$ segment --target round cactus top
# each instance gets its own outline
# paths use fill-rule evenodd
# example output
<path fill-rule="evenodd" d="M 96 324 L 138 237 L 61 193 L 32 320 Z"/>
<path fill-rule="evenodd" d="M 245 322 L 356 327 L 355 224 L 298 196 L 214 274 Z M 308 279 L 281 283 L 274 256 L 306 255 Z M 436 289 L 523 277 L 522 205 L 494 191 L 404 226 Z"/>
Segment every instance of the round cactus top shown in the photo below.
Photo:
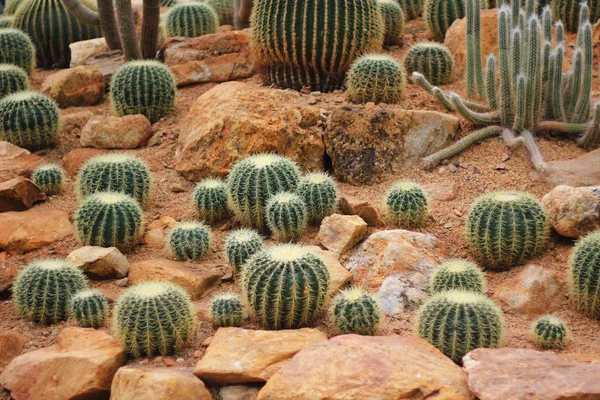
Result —
<path fill-rule="evenodd" d="M 272 201 L 282 203 L 289 203 L 295 201 L 299 201 L 300 199 L 298 196 L 291 192 L 281 192 L 276 194 L 272 197 Z"/>
<path fill-rule="evenodd" d="M 365 295 L 369 295 L 368 294 L 363 288 L 359 287 L 352 287 L 341 291 L 338 295 L 340 297 L 350 302 L 355 301 L 362 299 Z"/>
<path fill-rule="evenodd" d="M 216 295 L 213 300 L 213 302 L 220 301 L 230 301 L 234 300 L 235 301 L 239 301 L 239 299 L 238 295 L 234 293 L 228 292 L 229 293 L 224 293 Z"/>
<path fill-rule="evenodd" d="M 393 188 L 403 190 L 410 191 L 408 190 L 420 189 L 420 187 L 417 182 L 409 181 L 403 181 L 396 183 L 393 187 Z"/>
<path fill-rule="evenodd" d="M 189 221 L 185 221 L 178 224 L 174 230 L 183 230 L 187 231 L 200 230 L 204 230 L 208 228 L 207 225 L 202 222 Z"/>
<path fill-rule="evenodd" d="M 305 174 L 305 178 L 308 182 L 316 184 L 320 184 L 332 181 L 331 177 L 330 176 L 324 173 L 317 172 L 313 173 Z"/>
<path fill-rule="evenodd" d="M 212 189 L 223 187 L 225 186 L 225 184 L 222 180 L 213 178 L 207 178 L 198 183 L 197 187 Z"/>
<path fill-rule="evenodd" d="M 73 297 L 73 299 L 84 299 L 90 297 L 100 296 L 104 297 L 104 296 L 101 292 L 96 289 L 86 289 L 84 290 L 78 291 Z"/>
<path fill-rule="evenodd" d="M 0 71 L 6 71 L 10 72 L 15 71 L 24 72 L 22 73 L 26 74 L 25 70 L 24 70 L 20 67 L 16 65 L 8 63 L 0 63 Z"/>
<path fill-rule="evenodd" d="M 41 269 L 46 270 L 56 270 L 68 268 L 77 268 L 73 264 L 65 260 L 55 259 L 40 259 L 42 260 L 37 260 L 31 263 L 28 267 L 32 267 Z"/>
<path fill-rule="evenodd" d="M 300 245 L 290 244 L 282 244 L 280 245 L 276 245 L 271 247 L 266 250 L 267 254 L 274 260 L 282 263 L 293 262 L 298 260 L 310 253 L 308 249 Z"/>
<path fill-rule="evenodd" d="M 253 156 L 249 157 L 249 161 L 254 165 L 254 167 L 258 169 L 266 167 L 282 159 L 283 158 L 275 154 L 260 154 Z"/>
<path fill-rule="evenodd" d="M 39 100 L 45 101 L 52 102 L 52 100 L 46 96 L 41 93 L 34 91 L 20 91 L 7 96 L 1 102 L 10 102 L 33 101 L 41 101 Z"/>
<path fill-rule="evenodd" d="M 452 303 L 459 304 L 466 304 L 483 303 L 481 302 L 489 303 L 493 303 L 490 299 L 485 296 L 478 293 L 466 291 L 458 290 L 454 290 L 450 291 L 446 291 L 436 295 L 436 297 L 441 297 L 448 301 Z"/>
<path fill-rule="evenodd" d="M 546 323 L 552 325 L 558 325 L 556 326 L 564 325 L 564 322 L 559 318 L 555 316 L 549 314 L 541 317 L 536 321 L 536 324 L 541 323 Z"/>
<path fill-rule="evenodd" d="M 232 240 L 239 242 L 248 242 L 257 238 L 260 238 L 260 235 L 255 231 L 250 229 L 244 228 L 242 228 L 232 232 L 229 236 L 229 239 Z"/>
<path fill-rule="evenodd" d="M 143 160 L 135 156 L 125 153 L 119 153 L 115 152 L 113 153 L 109 153 L 96 156 L 92 158 L 87 162 L 91 164 L 94 163 L 108 163 L 113 164 L 129 162 L 134 162 L 143 163 Z"/>
<path fill-rule="evenodd" d="M 130 202 L 137 203 L 132 197 L 126 194 L 118 192 L 99 192 L 89 196 L 86 200 L 96 200 L 104 204 L 116 204 L 124 202 Z"/>
<path fill-rule="evenodd" d="M 444 44 L 435 42 L 427 41 L 421 41 L 423 42 L 418 42 L 410 49 L 436 49 L 448 52 L 448 54 L 451 54 L 448 49 Z"/>
<path fill-rule="evenodd" d="M 171 291 L 177 291 L 182 293 L 187 297 L 186 292 L 182 288 L 175 284 L 169 282 L 157 281 L 149 281 L 140 283 L 130 288 L 126 291 L 122 297 L 123 298 L 126 296 L 131 296 L 140 298 L 147 299 L 157 298 L 162 296 Z"/>
<path fill-rule="evenodd" d="M 463 272 L 476 267 L 474 264 L 468 261 L 459 259 L 452 259 L 446 261 L 442 263 L 442 267 L 444 267 L 447 271 L 455 273 Z"/>

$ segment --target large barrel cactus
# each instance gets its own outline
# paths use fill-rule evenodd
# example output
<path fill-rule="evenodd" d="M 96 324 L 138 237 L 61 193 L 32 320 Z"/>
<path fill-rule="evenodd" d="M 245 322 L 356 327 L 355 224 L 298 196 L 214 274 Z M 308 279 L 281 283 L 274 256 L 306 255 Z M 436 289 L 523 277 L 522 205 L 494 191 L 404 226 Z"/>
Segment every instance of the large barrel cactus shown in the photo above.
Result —
<path fill-rule="evenodd" d="M 207 34 L 215 33 L 219 26 L 219 19 L 217 14 L 211 6 L 203 3 L 196 2 L 176 6 L 166 14 L 165 21 L 165 33 L 167 37 L 181 36 L 186 37 L 198 37 Z"/>
<path fill-rule="evenodd" d="M 445 37 L 446 32 L 455 20 L 464 18 L 466 15 L 466 0 L 425 0 L 423 12 L 423 17 L 425 20 L 427 28 L 435 41 L 443 41 Z M 488 0 L 482 0 L 481 5 L 483 9 L 488 8 Z"/>

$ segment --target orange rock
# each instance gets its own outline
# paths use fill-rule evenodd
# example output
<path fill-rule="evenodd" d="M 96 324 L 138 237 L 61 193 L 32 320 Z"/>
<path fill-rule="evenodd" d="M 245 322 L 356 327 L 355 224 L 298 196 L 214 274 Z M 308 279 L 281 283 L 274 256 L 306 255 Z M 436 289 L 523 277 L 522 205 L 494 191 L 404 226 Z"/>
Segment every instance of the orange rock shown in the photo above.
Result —
<path fill-rule="evenodd" d="M 2 259 L 0 262 L 0 299 L 7 298 L 10 296 L 10 289 L 14 280 L 19 273 L 20 269 L 15 263 L 10 260 L 6 260 Z"/>
<path fill-rule="evenodd" d="M 76 176 L 81 166 L 89 159 L 98 155 L 104 154 L 106 152 L 98 149 L 86 148 L 81 148 L 79 149 L 74 149 L 64 156 L 63 161 L 63 166 L 68 175 L 72 177 Z"/>
<path fill-rule="evenodd" d="M 29 209 L 35 202 L 45 200 L 47 196 L 30 180 L 21 176 L 19 176 L 10 180 L 0 183 L 0 212 L 15 211 L 21 211 Z"/>
<path fill-rule="evenodd" d="M 42 158 L 10 143 L 4 141 L 0 141 L 0 183 L 14 178 L 18 176 L 22 176 L 29 177 L 34 170 L 43 162 Z"/>
<path fill-rule="evenodd" d="M 121 117 L 111 116 L 105 117 L 97 116 L 90 119 L 86 124 L 81 133 L 80 142 L 82 147 L 93 147 L 101 149 L 133 149 L 145 145 L 152 134 L 152 126 L 150 122 L 144 115 L 137 114 Z"/>
<path fill-rule="evenodd" d="M 11 250 L 21 252 L 25 252 L 45 246 L 68 237 L 72 235 L 74 230 L 69 218 L 69 214 L 61 210 L 43 209 L 35 208 L 30 210 L 21 212 L 12 212 L 0 213 L 0 248 L 7 250 Z"/>
<path fill-rule="evenodd" d="M 76 134 L 78 135 L 87 122 L 94 114 L 90 111 L 80 111 L 73 113 L 67 114 L 65 115 L 61 114 L 63 132 L 66 134 Z"/>
<path fill-rule="evenodd" d="M 65 258 L 79 268 L 89 277 L 96 280 L 111 279 L 120 279 L 127 276 L 130 268 L 128 260 L 117 248 L 113 247 L 106 248 L 94 246 L 84 246 L 72 252 Z"/>
<path fill-rule="evenodd" d="M 364 238 L 367 232 L 367 224 L 363 219 L 358 216 L 354 215 L 347 216 L 347 215 L 334 214 L 323 219 L 318 235 L 319 242 L 327 249 L 339 254 L 342 254 L 352 248 Z"/>
<path fill-rule="evenodd" d="M 20 355 L 24 344 L 24 340 L 22 336 L 15 332 L 5 332 L 0 334 L 0 369 L 4 368 L 7 365 L 16 357 Z"/>
<path fill-rule="evenodd" d="M 145 234 L 144 239 L 145 244 L 151 247 L 161 249 L 165 247 L 166 240 L 178 222 L 173 218 L 168 216 L 164 216 L 159 219 L 152 222 L 148 227 Z"/>
<path fill-rule="evenodd" d="M 560 235 L 573 238 L 577 238 L 599 228 L 600 228 L 600 187 L 580 187 L 576 188 L 564 185 L 559 185 L 543 197 L 542 202 L 545 213 L 551 225 Z"/>
<path fill-rule="evenodd" d="M 431 202 L 444 202 L 454 200 L 457 196 L 457 190 L 456 185 L 452 182 L 445 182 L 441 183 L 434 183 L 421 186 L 428 197 Z"/>
<path fill-rule="evenodd" d="M 383 227 L 385 224 L 381 210 L 377 206 L 373 205 L 369 202 L 365 201 L 346 195 L 340 199 L 340 208 L 343 213 L 347 215 L 356 215 L 362 218 L 369 226 L 378 227 Z"/>
<path fill-rule="evenodd" d="M 56 101 L 61 108 L 65 108 L 73 106 L 89 106 L 97 104 L 103 97 L 105 93 L 105 85 L 102 75 L 98 69 L 90 66 L 79 66 L 62 70 L 51 75 L 46 78 L 42 85 L 41 91 Z"/>

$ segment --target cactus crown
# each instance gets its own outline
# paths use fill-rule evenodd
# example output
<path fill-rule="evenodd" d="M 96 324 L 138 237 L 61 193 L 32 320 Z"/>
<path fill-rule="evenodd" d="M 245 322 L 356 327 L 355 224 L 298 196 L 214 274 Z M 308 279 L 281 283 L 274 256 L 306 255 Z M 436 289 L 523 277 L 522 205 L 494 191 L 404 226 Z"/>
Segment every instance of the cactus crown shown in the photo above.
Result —
<path fill-rule="evenodd" d="M 482 270 L 475 264 L 466 260 L 456 259 L 450 259 L 441 263 L 439 267 L 430 278 L 429 285 L 429 291 L 432 295 L 440 292 L 452 290 L 461 290 L 471 292 L 479 293 L 483 294 L 486 290 L 485 280 Z"/>
<path fill-rule="evenodd" d="M 274 238 L 285 242 L 294 241 L 298 239 L 304 232 L 306 228 L 308 220 L 308 215 L 306 205 L 301 197 L 291 192 L 281 192 L 272 196 L 268 202 L 266 208 L 266 219 L 267 225 L 273 234 Z"/>
<path fill-rule="evenodd" d="M 376 332 L 382 319 L 382 313 L 379 305 L 377 301 L 372 295 L 361 288 L 354 287 L 341 291 L 334 299 L 330 311 L 332 320 L 336 330 L 340 334 L 347 334 L 374 335 Z"/>
<path fill-rule="evenodd" d="M 404 228 L 417 228 L 421 226 L 426 222 L 428 217 L 429 203 L 427 197 L 419 184 L 412 181 L 398 181 L 387 191 L 384 202 L 383 210 L 386 217 L 390 222 Z"/>
<path fill-rule="evenodd" d="M 225 252 L 228 260 L 234 271 L 239 270 L 242 265 L 253 255 L 264 248 L 264 242 L 259 233 L 250 229 L 242 228 L 232 231 L 227 237 L 225 243 Z"/>
<path fill-rule="evenodd" d="M 72 316 L 76 318 L 80 326 L 84 327 L 97 328 L 101 327 L 104 323 L 108 313 L 108 303 L 106 298 L 100 291 L 93 289 L 88 289 L 77 292 L 71 299 L 70 312 Z"/>
<path fill-rule="evenodd" d="M 29 77 L 26 72 L 22 68 L 12 64 L 0 64 L 0 98 L 16 92 L 27 90 L 30 85 Z"/>
<path fill-rule="evenodd" d="M 215 296 L 212 302 L 210 310 L 210 319 L 212 322 L 214 327 L 237 327 L 241 326 L 243 315 L 243 308 L 238 295 L 233 293 L 227 293 Z"/>
<path fill-rule="evenodd" d="M 316 172 L 305 174 L 300 180 L 296 192 L 304 201 L 306 205 L 309 221 L 314 222 L 321 222 L 322 219 L 334 213 L 337 207 L 338 195 L 336 183 L 332 177 L 324 173 Z"/>
<path fill-rule="evenodd" d="M 600 319 L 600 231 L 596 230 L 588 234 L 579 240 L 574 249 L 570 258 L 568 276 L 571 296 L 578 310 L 583 313 L 593 318 Z"/>
<path fill-rule="evenodd" d="M 197 2 L 192 3 L 177 5 L 170 10 L 166 16 L 165 21 L 165 33 L 167 37 L 179 36 L 188 37 L 196 37 L 216 32 L 219 25 L 219 19 L 217 14 L 211 6 L 205 3 Z"/>
<path fill-rule="evenodd" d="M 348 73 L 346 84 L 348 88 L 349 100 L 354 103 L 360 103 L 373 102 L 377 104 L 381 102 L 390 104 L 397 103 L 401 100 L 406 86 L 406 77 L 405 72 L 401 64 L 392 57 L 384 54 L 368 54 L 357 59 L 352 65 Z"/>
<path fill-rule="evenodd" d="M 182 222 L 175 227 L 169 237 L 168 244 L 169 249 L 174 256 L 179 260 L 200 259 L 208 255 L 211 249 L 212 243 L 212 233 L 209 227 L 202 222 Z"/>
<path fill-rule="evenodd" d="M 562 350 L 567 346 L 571 339 L 570 331 L 564 321 L 557 317 L 550 315 L 546 315 L 541 317 L 532 324 L 532 338 L 537 345 L 543 349 L 551 349 Z"/>
<path fill-rule="evenodd" d="M 40 166 L 32 173 L 31 180 L 47 195 L 53 195 L 61 192 L 66 179 L 66 175 L 63 169 L 58 164 L 45 164 Z"/>
<path fill-rule="evenodd" d="M 400 43 L 402 39 L 402 34 L 404 30 L 405 18 L 403 10 L 396 0 L 377 0 L 377 4 L 385 25 L 384 45 L 396 45 Z"/>
<path fill-rule="evenodd" d="M 198 218 L 212 224 L 224 218 L 227 214 L 227 186 L 225 182 L 220 179 L 208 178 L 199 182 L 195 188 L 193 195 L 195 209 Z"/>
<path fill-rule="evenodd" d="M 5 28 L 0 29 L 0 63 L 16 65 L 24 70 L 30 75 L 32 74 L 36 63 L 36 57 L 35 48 L 33 43 L 28 35 L 19 29 Z"/>
<path fill-rule="evenodd" d="M 405 67 L 408 72 L 416 72 L 420 73 L 430 82 L 434 85 L 443 85 L 449 83 L 451 79 L 454 62 L 453 56 L 445 45 L 439 43 L 429 42 L 420 42 L 412 46 L 405 58 Z"/>

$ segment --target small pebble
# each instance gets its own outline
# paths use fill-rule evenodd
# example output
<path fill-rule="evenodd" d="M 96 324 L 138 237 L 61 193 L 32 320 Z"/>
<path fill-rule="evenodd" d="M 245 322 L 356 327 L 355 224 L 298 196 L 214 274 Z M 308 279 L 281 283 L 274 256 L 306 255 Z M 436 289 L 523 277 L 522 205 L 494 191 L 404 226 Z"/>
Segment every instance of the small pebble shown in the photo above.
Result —
<path fill-rule="evenodd" d="M 115 284 L 120 287 L 126 287 L 128 284 L 128 277 L 126 277 L 115 281 Z"/>
<path fill-rule="evenodd" d="M 456 166 L 453 164 L 449 164 L 448 169 L 450 172 L 454 173 L 458 170 L 457 166 Z"/>
<path fill-rule="evenodd" d="M 165 358 L 164 361 L 164 365 L 168 367 L 171 367 L 176 365 L 176 362 L 171 358 Z"/>
<path fill-rule="evenodd" d="M 184 188 L 181 186 L 176 184 L 172 186 L 171 189 L 172 192 L 177 193 L 185 192 L 185 188 Z"/>

